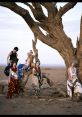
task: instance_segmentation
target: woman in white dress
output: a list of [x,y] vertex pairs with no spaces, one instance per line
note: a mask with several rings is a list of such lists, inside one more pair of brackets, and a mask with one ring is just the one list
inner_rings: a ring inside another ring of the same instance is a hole
[[[71,97],[72,98],[74,95],[78,95],[79,96],[82,93],[82,87],[77,76],[77,68],[75,67],[75,63],[73,62],[70,67],[68,68],[67,93],[69,97]],[[80,94],[78,95],[78,94]]]

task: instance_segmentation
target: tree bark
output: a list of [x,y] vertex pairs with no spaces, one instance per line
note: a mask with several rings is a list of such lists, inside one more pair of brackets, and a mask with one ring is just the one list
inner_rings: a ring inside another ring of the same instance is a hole
[[34,53],[34,57],[35,55],[34,59],[35,59],[34,63],[35,63],[39,60],[38,55],[38,49],[36,47],[37,41],[37,37],[35,33],[34,35],[34,40],[32,40],[32,46]]

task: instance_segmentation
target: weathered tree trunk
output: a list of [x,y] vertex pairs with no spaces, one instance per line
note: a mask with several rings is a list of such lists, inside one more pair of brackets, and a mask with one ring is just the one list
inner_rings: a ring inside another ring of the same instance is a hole
[[32,46],[34,53],[35,57],[34,58],[35,61],[33,62],[36,63],[37,62],[39,58],[38,57],[38,49],[36,47],[37,41],[37,37],[35,33],[34,35],[34,40],[32,40]]

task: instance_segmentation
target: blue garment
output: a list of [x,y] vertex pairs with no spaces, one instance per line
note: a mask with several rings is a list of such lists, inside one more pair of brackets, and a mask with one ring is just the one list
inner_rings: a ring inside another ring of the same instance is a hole
[[19,64],[17,68],[18,68],[18,79],[21,80],[22,80],[23,76],[24,64]]

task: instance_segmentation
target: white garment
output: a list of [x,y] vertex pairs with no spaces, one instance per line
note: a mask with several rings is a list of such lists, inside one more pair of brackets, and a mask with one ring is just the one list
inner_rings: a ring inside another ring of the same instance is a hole
[[[68,75],[69,75],[69,78],[68,79],[70,80],[71,79],[75,81],[77,79],[79,79],[77,78],[76,68],[75,67],[71,67],[68,69]],[[74,76],[74,77],[73,76]],[[73,79],[74,78],[74,79]],[[75,78],[76,78],[76,79]]]
[[67,82],[67,93],[69,97],[72,97],[72,89],[73,85],[68,79]]
[[71,82],[68,80],[67,81],[67,93],[69,97],[70,97],[74,96],[72,94],[72,89],[74,86],[74,94],[78,93],[82,94],[82,84],[81,86],[80,82],[76,81],[75,85]]
[[79,93],[77,92],[82,93],[82,85],[78,82],[77,81],[74,87],[74,93]]
[[13,72],[15,71],[10,70],[10,78],[11,76],[17,79],[18,77],[17,73]]
[[67,81],[67,95],[68,93],[69,97],[72,97],[72,88],[74,88],[74,93],[79,93],[77,92],[82,93],[82,86],[78,80],[76,72],[76,68],[74,67],[75,68],[70,67],[68,70],[68,73],[69,77]]

